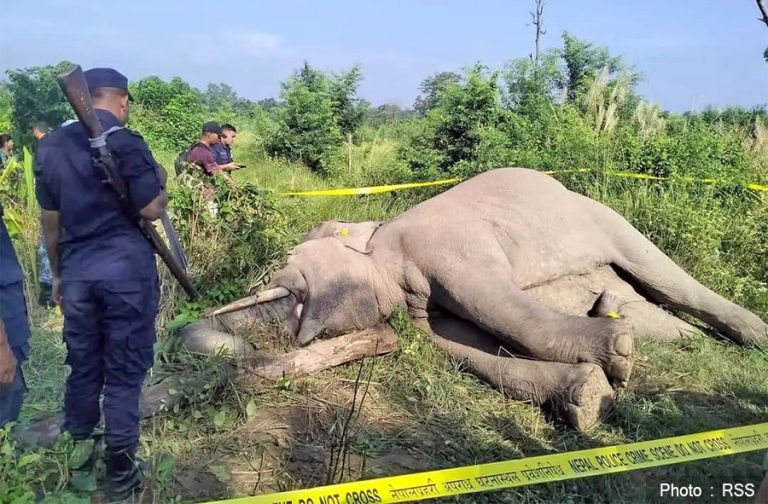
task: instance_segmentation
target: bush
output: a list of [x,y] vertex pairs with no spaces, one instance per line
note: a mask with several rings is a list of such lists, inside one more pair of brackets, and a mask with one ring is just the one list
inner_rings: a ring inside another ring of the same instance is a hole
[[348,72],[330,77],[304,63],[304,67],[284,83],[281,95],[285,103],[277,112],[278,127],[267,142],[267,149],[271,154],[282,157],[290,161],[302,163],[312,170],[327,176],[331,174],[334,165],[338,165],[340,160],[339,151],[345,137],[350,143],[363,122],[368,104],[355,96],[362,75],[356,66]]
[[342,138],[341,133],[334,120],[334,103],[325,92],[314,91],[309,85],[298,80],[293,80],[281,93],[286,105],[278,111],[278,128],[268,141],[267,148],[271,154],[285,158],[290,161],[303,163],[312,170],[327,174],[332,164],[333,155],[341,144]]
[[[286,247],[286,225],[282,215],[278,211],[271,195],[249,184],[235,184],[220,175],[203,182],[199,176],[184,174],[177,178],[177,183],[168,193],[175,225],[186,251],[190,264],[199,269],[191,272],[205,303],[215,304],[228,302],[263,280],[271,262],[280,258]],[[204,194],[204,184],[216,189],[212,199],[207,199]],[[228,285],[226,292],[217,294],[213,289],[216,285]]]
[[149,77],[131,84],[130,88],[136,102],[132,106],[129,127],[140,132],[153,150],[177,152],[188,146],[200,136],[202,124],[207,120],[198,93],[188,84],[177,77],[166,83],[157,77]]

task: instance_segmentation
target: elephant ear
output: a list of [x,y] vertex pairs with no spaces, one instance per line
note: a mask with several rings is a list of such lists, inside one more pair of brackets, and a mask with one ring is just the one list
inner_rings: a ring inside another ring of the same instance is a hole
[[379,227],[383,225],[383,222],[377,221],[369,221],[360,223],[342,223],[336,230],[334,234],[342,243],[345,246],[363,254],[367,254],[371,252],[370,245],[370,241],[373,235]]

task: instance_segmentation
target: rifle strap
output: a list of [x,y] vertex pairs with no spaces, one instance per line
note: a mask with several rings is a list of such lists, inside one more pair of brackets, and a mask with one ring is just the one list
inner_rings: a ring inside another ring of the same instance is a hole
[[114,132],[125,128],[122,126],[113,126],[105,131],[99,136],[95,138],[91,138],[89,139],[91,147],[94,149],[98,149],[102,147],[106,146],[106,140],[108,135]]

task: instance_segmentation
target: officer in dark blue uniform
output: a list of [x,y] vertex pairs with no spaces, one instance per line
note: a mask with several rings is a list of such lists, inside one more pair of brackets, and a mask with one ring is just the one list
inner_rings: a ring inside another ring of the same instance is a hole
[[30,331],[23,286],[23,274],[3,219],[3,207],[0,203],[0,428],[11,422],[17,421],[26,387],[22,371],[22,364],[28,356]]
[[[37,168],[37,197],[41,207],[41,219],[53,276],[53,293],[64,314],[64,336],[71,373],[68,378],[65,396],[65,428],[76,441],[88,440],[100,419],[99,398],[104,393],[105,434],[110,497],[120,499],[130,496],[141,482],[141,472],[135,458],[139,436],[139,397],[146,373],[153,363],[153,345],[156,339],[155,324],[159,300],[158,281],[154,251],[135,223],[126,217],[110,187],[103,183],[101,173],[94,168],[87,130],[81,123],[76,122],[51,133],[43,147],[42,163]],[[148,221],[159,219],[168,201],[164,189],[166,173],[155,161],[141,136],[121,127],[127,122],[130,97],[126,77],[111,68],[95,68],[84,72],[96,113],[105,131],[113,130],[107,137],[107,145],[118,165],[133,204]]]

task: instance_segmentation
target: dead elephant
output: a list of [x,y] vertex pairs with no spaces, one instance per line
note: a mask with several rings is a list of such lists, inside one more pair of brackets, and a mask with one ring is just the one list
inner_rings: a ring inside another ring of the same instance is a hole
[[671,340],[696,329],[657,306],[661,305],[691,315],[740,344],[768,345],[768,326],[758,316],[716,294],[693,279],[617,213],[602,204],[566,189],[560,182],[537,171],[521,168],[503,168],[480,174],[386,222],[324,222],[291,251],[283,268],[273,276],[266,292],[218,310],[221,315],[185,328],[181,338],[189,348],[205,349],[223,345],[248,352],[249,345],[227,332],[260,320],[280,320],[303,346],[320,337],[331,337],[374,326],[391,315],[398,305],[406,305],[410,315],[447,354],[467,361],[470,370],[512,398],[550,405],[579,430],[593,425],[612,403],[615,386],[625,385],[632,371],[635,335]]

